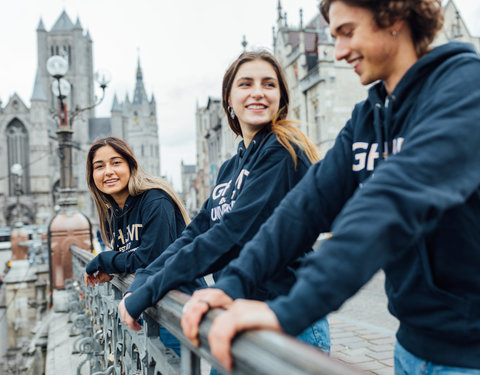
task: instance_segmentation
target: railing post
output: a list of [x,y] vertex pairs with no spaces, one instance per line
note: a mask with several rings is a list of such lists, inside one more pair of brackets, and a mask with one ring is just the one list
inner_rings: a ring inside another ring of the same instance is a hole
[[180,375],[201,375],[201,363],[200,358],[191,351],[186,345],[182,344],[181,347],[181,368]]

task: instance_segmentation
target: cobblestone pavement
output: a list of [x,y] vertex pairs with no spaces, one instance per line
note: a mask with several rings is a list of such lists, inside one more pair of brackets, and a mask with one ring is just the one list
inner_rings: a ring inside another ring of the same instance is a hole
[[387,311],[387,298],[384,291],[384,272],[379,272],[353,297],[346,302],[339,311],[330,314],[328,318],[330,325],[332,343],[331,356],[362,370],[367,374],[393,375],[393,352],[395,341],[395,333],[399,322]]

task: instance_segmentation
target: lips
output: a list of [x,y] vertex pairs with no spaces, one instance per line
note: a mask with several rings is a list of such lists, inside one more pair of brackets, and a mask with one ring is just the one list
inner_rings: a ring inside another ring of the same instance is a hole
[[262,104],[250,104],[246,106],[247,109],[256,110],[266,109],[267,107],[266,105]]
[[110,186],[113,185],[119,181],[119,179],[112,179],[104,181],[104,185]]
[[348,63],[352,66],[354,70],[357,74],[359,73],[359,69],[362,59],[361,57],[359,57],[352,59],[348,60]]

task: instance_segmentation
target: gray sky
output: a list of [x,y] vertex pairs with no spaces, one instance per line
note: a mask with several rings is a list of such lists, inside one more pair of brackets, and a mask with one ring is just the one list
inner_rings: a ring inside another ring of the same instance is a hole
[[[108,69],[113,77],[104,103],[97,111],[97,116],[108,116],[114,92],[122,102],[127,92],[132,99],[138,53],[142,64],[145,86],[149,97],[153,92],[156,97],[161,149],[161,162],[162,174],[167,175],[176,188],[180,188],[180,161],[190,164],[195,164],[195,111],[197,100],[201,107],[206,104],[209,95],[219,97],[221,92],[221,81],[225,70],[229,64],[242,51],[241,38],[245,34],[250,47],[263,47],[271,49],[272,39],[272,28],[277,22],[277,0],[51,0],[17,0],[8,2],[0,13],[0,33],[2,40],[3,57],[0,72],[0,98],[4,105],[15,91],[29,105],[33,87],[36,65],[36,30],[41,16],[47,31],[51,28],[64,8],[74,24],[78,15],[84,29],[88,29],[94,43],[94,69]],[[304,22],[308,22],[317,12],[317,0],[281,0],[283,10],[288,12],[288,23],[296,26],[299,22],[299,9],[303,8]],[[476,0],[455,0],[472,35],[480,35],[480,2]]]

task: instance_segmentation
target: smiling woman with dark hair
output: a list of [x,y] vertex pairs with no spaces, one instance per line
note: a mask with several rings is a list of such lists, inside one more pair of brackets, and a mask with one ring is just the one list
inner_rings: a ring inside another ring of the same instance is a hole
[[87,155],[87,183],[98,211],[101,236],[105,244],[115,251],[102,252],[89,263],[86,268],[85,281],[89,286],[112,279],[111,274],[122,273],[134,273],[138,268],[147,266],[159,255],[178,237],[190,220],[180,200],[170,186],[163,180],[147,174],[138,164],[132,150],[124,140],[114,137],[108,137],[97,140],[90,148]]

